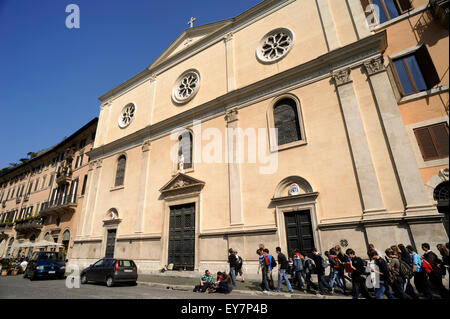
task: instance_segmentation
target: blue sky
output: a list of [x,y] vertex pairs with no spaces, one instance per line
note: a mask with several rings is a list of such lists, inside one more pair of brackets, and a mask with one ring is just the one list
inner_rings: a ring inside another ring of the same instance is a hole
[[[196,17],[196,26],[233,17],[257,4],[262,0],[193,0],[189,1],[175,0],[158,1],[152,0],[0,0],[0,103],[1,117],[0,134],[1,138],[0,169],[18,161],[30,151],[38,151],[56,144],[98,115],[100,103],[98,97],[143,70],[188,27],[187,22],[191,16]],[[66,6],[73,3],[80,7],[80,29],[66,29],[65,21],[69,13],[65,12]]]

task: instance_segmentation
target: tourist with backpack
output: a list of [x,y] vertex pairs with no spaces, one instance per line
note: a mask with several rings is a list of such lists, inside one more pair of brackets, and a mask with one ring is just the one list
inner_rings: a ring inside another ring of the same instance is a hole
[[305,255],[304,260],[304,269],[303,273],[305,274],[306,290],[306,291],[310,292],[312,287],[316,290],[317,290],[317,286],[311,281],[312,274],[316,272],[316,266],[314,260]]
[[424,295],[426,299],[432,299],[432,295],[430,289],[427,278],[427,274],[424,267],[422,260],[411,245],[408,245],[406,248],[411,256],[412,264],[412,268],[414,276],[414,284],[417,290]]
[[286,272],[289,266],[288,260],[287,259],[285,255],[281,252],[281,248],[280,247],[276,247],[276,253],[278,254],[277,258],[278,262],[278,273],[277,292],[280,292],[281,286],[283,279],[285,280],[287,286],[290,293],[294,292],[293,291],[293,290],[287,275]]
[[369,294],[365,285],[365,278],[361,276],[365,274],[365,267],[364,262],[361,258],[356,256],[354,249],[347,249],[345,254],[349,257],[348,264],[351,269],[350,274],[351,272],[352,292],[352,299],[359,299],[359,293],[361,292],[366,299],[371,299]]
[[228,261],[230,265],[230,270],[229,275],[230,275],[233,286],[236,286],[235,274],[235,270],[237,267],[237,261],[236,257],[232,248],[230,248],[229,251]]
[[[339,274],[340,278],[341,278],[344,289],[344,293],[345,292],[347,288],[346,288],[345,264],[348,260],[348,258],[344,253],[341,248],[340,245],[336,245],[335,247],[336,253],[337,256],[341,263],[340,262]],[[347,277],[348,281],[349,280],[351,279]]]
[[329,252],[330,273],[329,284],[332,290],[331,293],[334,293],[334,285],[335,281],[336,281],[340,290],[342,294],[346,294],[340,277],[340,269],[342,266],[341,260],[337,257],[336,252],[336,251],[333,247]]
[[375,267],[371,267],[370,270],[373,274],[376,272],[379,277],[379,281],[375,284],[375,299],[382,299],[385,294],[389,299],[395,299],[395,298],[390,291],[389,286],[389,282],[392,281],[390,271],[386,262],[384,258],[380,257],[375,249],[371,249],[368,253],[369,258],[374,262]]
[[304,285],[302,279],[302,277],[304,277],[303,271],[304,269],[303,260],[302,256],[297,249],[294,249],[292,256],[293,266],[293,275],[294,281],[297,285],[299,290],[303,291],[304,289]]
[[408,294],[406,294],[403,288],[403,279],[400,273],[400,261],[397,254],[391,248],[387,248],[385,252],[386,256],[389,260],[388,265],[391,269],[391,271],[393,276],[392,280],[390,284],[396,297],[403,300],[412,299]]
[[422,249],[425,253],[424,252],[423,258],[431,265],[432,269],[430,273],[428,274],[430,281],[435,287],[441,296],[443,298],[447,298],[449,292],[443,285],[442,280],[442,276],[441,267],[445,268],[441,259],[439,259],[437,255],[430,249],[430,245],[427,243],[422,243]]
[[449,273],[449,252],[445,245],[441,244],[439,244],[438,243],[437,248],[441,255],[443,262],[444,269],[440,269],[442,270],[442,276],[447,276],[445,275]]
[[241,277],[241,282],[245,282],[245,280],[242,268],[243,266],[243,259],[239,256],[237,251],[234,251],[234,253],[236,257],[236,270],[235,268],[236,277],[236,279],[239,274]]
[[261,287],[262,291],[267,291],[267,293],[270,289],[268,282],[267,273],[268,265],[266,264],[266,260],[265,255],[263,251],[263,249],[259,248],[256,252],[258,255],[259,260],[259,264],[257,272],[259,274],[260,269],[262,274],[262,278]]
[[321,296],[325,295],[325,288],[327,288],[331,293],[331,288],[325,278],[325,270],[328,266],[327,262],[317,250],[318,249],[314,248],[312,250],[312,259],[313,259],[316,266],[316,272],[318,279],[318,285],[319,291],[318,295]]
[[272,272],[275,267],[276,269],[277,263],[272,255],[270,255],[269,250],[270,249],[265,248],[264,250],[263,248],[264,255],[265,253],[266,262],[268,265],[268,271],[267,275],[269,286],[271,290],[275,290],[275,288],[273,278],[273,274]]

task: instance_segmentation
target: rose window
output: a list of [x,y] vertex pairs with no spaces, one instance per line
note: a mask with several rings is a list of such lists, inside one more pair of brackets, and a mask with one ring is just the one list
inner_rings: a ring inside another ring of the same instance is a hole
[[130,103],[123,108],[121,113],[119,117],[119,127],[124,128],[128,126],[130,124],[134,117],[136,110],[136,108],[134,104]]
[[173,90],[172,96],[174,101],[178,103],[185,103],[194,97],[197,92],[199,88],[200,81],[200,77],[198,72],[193,70],[189,70],[182,74],[177,81]]
[[270,32],[263,37],[257,50],[257,55],[258,59],[262,62],[274,62],[280,59],[286,55],[292,47],[293,39],[293,35],[291,31],[287,29],[281,28],[283,29],[277,29]]

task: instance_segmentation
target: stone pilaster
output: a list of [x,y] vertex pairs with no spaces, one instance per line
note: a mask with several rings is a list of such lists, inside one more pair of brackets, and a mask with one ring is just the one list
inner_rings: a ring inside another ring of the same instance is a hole
[[364,63],[367,74],[381,119],[383,128],[387,139],[387,143],[392,155],[395,170],[399,180],[401,189],[404,199],[407,213],[438,213],[431,205],[431,203],[427,197],[423,183],[404,125],[393,90],[384,65],[383,57],[379,56]]
[[358,185],[363,205],[364,213],[371,213],[385,211],[377,178],[372,160],[367,138],[360,112],[359,107],[350,76],[351,69],[344,69],[333,73],[333,77],[340,102],[342,110],[354,164],[356,172]]
[[235,60],[234,56],[233,39],[233,33],[229,32],[224,38],[224,40],[226,51],[226,61],[227,83],[227,90],[228,92],[233,90],[236,88],[235,73]]
[[331,12],[328,0],[316,0],[317,7],[318,9],[322,24],[322,26],[327,45],[329,51],[336,49],[340,46],[335,26]]
[[152,123],[152,116],[155,102],[156,86],[157,82],[156,81],[156,75],[154,74],[153,73],[150,77],[150,93],[149,104],[147,120],[147,125],[151,125]]
[[239,143],[238,132],[238,113],[237,109],[231,109],[226,112],[225,119],[227,123],[227,148],[229,179],[229,194],[230,216],[230,226],[242,225],[243,223],[241,191],[241,184],[239,156],[238,152],[239,148],[238,141]]
[[77,229],[77,236],[75,237],[79,238],[85,236],[87,220],[88,218],[87,214],[87,210],[88,204],[92,197],[91,198],[92,182],[93,172],[95,165],[95,161],[90,161],[88,165],[89,165],[89,168],[87,174],[87,182],[85,194],[85,197],[83,201],[82,209]]
[[151,143],[149,139],[143,142],[141,149],[142,149],[141,172],[140,182],[139,189],[139,195],[138,210],[136,219],[135,232],[138,233],[142,233],[143,229],[146,207],[147,209],[147,201],[146,201],[148,193],[148,189],[147,185],[150,160],[150,147]]
[[93,230],[93,225],[96,218],[96,214],[95,210],[98,199],[98,193],[99,193],[98,189],[101,170],[102,160],[96,160],[93,164],[95,168],[92,175],[92,179],[90,185],[88,202],[86,210],[86,216],[85,236],[92,236]]
[[364,12],[366,8],[363,8],[361,4],[361,0],[347,0],[348,5],[350,10],[350,15],[353,21],[358,40],[368,36],[371,35],[371,32],[368,25],[366,18],[365,12]]

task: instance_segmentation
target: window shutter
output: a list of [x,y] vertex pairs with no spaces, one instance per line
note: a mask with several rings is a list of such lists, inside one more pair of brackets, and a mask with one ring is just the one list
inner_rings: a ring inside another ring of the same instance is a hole
[[414,132],[418,141],[419,146],[421,150],[423,158],[426,162],[426,160],[434,159],[438,157],[438,154],[436,149],[433,143],[433,139],[432,138],[429,130],[428,127],[424,127],[426,128],[421,128],[414,130]]
[[433,136],[437,151],[440,157],[445,157],[449,155],[449,136],[448,127],[446,123],[442,123],[433,126],[429,129],[431,129],[431,133]]
[[428,89],[430,89],[436,85],[440,83],[440,79],[430,55],[425,45],[422,45],[415,53],[416,58],[422,73]]
[[398,6],[399,4],[399,8],[401,12],[402,13],[403,13],[412,9],[411,1],[409,0],[397,0]]

